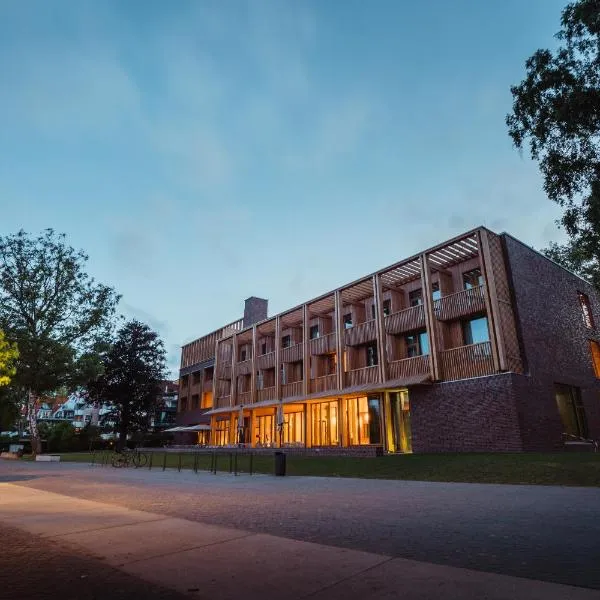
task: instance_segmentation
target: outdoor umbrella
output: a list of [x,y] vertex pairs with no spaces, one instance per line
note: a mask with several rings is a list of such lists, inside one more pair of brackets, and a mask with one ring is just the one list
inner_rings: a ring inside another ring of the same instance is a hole
[[284,422],[284,416],[282,403],[280,402],[277,407],[276,422],[279,435],[279,445],[281,448],[282,442],[282,438]]
[[238,417],[238,441],[240,444],[244,443],[244,418],[243,405],[240,405]]

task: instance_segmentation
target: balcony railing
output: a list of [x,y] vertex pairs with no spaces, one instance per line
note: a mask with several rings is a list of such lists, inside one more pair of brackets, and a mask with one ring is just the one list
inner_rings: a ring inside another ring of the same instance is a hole
[[351,387],[364,384],[377,382],[378,376],[378,366],[371,366],[363,368],[349,371],[345,373],[345,387]]
[[258,369],[269,369],[275,367],[275,352],[269,352],[269,353],[257,356],[256,359],[256,365]]
[[443,378],[446,380],[455,380],[482,376],[494,373],[494,367],[490,341],[481,343],[464,346],[440,352]]
[[316,393],[328,391],[337,389],[337,376],[335,373],[324,376],[316,378],[310,381],[310,389],[311,393]]
[[236,371],[237,375],[244,375],[251,374],[252,370],[252,360],[244,360],[246,361],[238,362],[236,366]]
[[302,395],[303,389],[303,381],[292,382],[294,383],[282,384],[282,397],[284,398]]
[[217,408],[225,408],[230,406],[231,404],[231,398],[228,394],[227,396],[222,396],[215,399],[214,407]]
[[424,328],[425,326],[425,315],[423,305],[419,305],[410,307],[389,315],[385,317],[385,329],[388,334],[399,334]]
[[336,336],[335,332],[334,332],[310,340],[310,351],[311,355],[322,355],[331,353],[336,351]]
[[388,378],[391,380],[404,378],[419,375],[427,375],[430,371],[430,366],[429,355],[423,355],[399,360],[390,362],[388,366]]
[[434,302],[434,311],[438,319],[442,321],[448,321],[484,311],[486,307],[485,304],[485,286],[481,285],[472,288],[459,291],[442,297]]
[[237,397],[237,404],[240,405],[246,405],[251,403],[252,399],[252,392],[250,391],[247,391],[243,392],[238,392]]
[[302,360],[303,356],[303,343],[298,343],[294,345],[281,349],[281,361],[285,363],[289,363],[296,362]]
[[376,320],[371,320],[366,322],[358,324],[350,328],[345,330],[345,343],[349,346],[354,346],[367,343],[376,339]]
[[257,395],[258,401],[275,400],[276,392],[276,387],[272,386],[258,390]]

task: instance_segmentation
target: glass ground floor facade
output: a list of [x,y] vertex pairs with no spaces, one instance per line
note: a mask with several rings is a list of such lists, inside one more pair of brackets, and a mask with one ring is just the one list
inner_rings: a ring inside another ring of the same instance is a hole
[[378,446],[389,452],[412,452],[410,417],[409,390],[391,390],[383,392],[337,398],[330,398],[265,407],[247,408],[212,415],[211,424],[211,444],[218,446],[230,446],[240,444],[253,447],[305,447],[309,448],[334,447]]

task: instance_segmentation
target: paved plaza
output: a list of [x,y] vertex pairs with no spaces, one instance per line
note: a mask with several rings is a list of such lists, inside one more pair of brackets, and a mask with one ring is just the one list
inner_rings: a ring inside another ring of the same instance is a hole
[[[286,478],[168,471],[120,470],[77,464],[41,464],[0,461],[0,527],[22,552],[32,545],[32,536],[42,536],[40,544],[55,544],[55,552],[69,560],[85,561],[87,572],[98,574],[82,579],[80,592],[104,580],[119,580],[114,597],[135,597],[134,586],[154,586],[148,597],[168,597],[178,593],[199,598],[391,598],[600,598],[600,489],[590,488],[460,484],[321,478]],[[16,572],[8,566],[12,553],[2,555],[1,578],[10,578]],[[0,590],[11,589],[9,581],[0,581]]]

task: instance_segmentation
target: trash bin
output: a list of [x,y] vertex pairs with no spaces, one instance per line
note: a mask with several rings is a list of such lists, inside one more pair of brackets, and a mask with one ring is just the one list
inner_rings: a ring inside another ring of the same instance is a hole
[[275,453],[275,476],[285,476],[286,472],[286,453],[279,451]]

